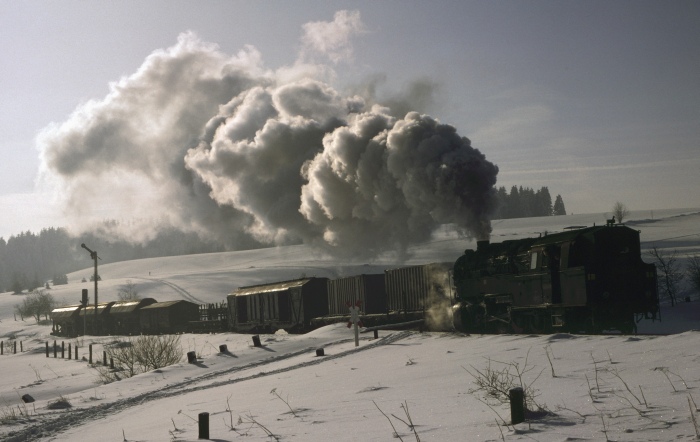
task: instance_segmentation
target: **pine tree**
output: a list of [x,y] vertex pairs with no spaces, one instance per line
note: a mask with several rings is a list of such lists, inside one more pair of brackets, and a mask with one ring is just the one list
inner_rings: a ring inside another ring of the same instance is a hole
[[554,203],[553,210],[553,215],[566,215],[566,211],[563,200],[561,196],[562,195],[557,195]]

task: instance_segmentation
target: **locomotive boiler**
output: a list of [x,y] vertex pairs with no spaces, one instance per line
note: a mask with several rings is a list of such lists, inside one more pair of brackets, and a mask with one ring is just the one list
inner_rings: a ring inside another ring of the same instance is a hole
[[640,236],[638,231],[622,225],[606,225],[583,228],[573,228],[564,232],[531,238],[494,243],[478,241],[476,250],[468,250],[455,262],[453,274],[456,291],[456,303],[453,307],[453,321],[456,329],[469,332],[494,333],[530,333],[573,332],[598,333],[608,330],[615,330],[625,333],[635,332],[637,322],[645,317],[656,318],[659,310],[656,269],[653,264],[644,263],[641,257]]

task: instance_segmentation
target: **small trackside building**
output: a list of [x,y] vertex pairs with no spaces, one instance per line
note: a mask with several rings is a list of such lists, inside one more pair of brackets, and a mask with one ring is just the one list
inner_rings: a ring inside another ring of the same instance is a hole
[[299,279],[239,288],[228,296],[229,315],[231,328],[235,331],[253,332],[264,331],[273,332],[279,329],[284,329],[291,332],[311,329],[311,318],[328,315],[328,278],[311,277]]

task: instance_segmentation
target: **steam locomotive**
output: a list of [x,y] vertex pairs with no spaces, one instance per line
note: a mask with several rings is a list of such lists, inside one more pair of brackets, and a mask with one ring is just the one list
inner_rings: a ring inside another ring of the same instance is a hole
[[530,333],[573,332],[598,333],[608,330],[616,330],[626,334],[636,332],[636,323],[643,318],[656,318],[659,311],[656,267],[642,261],[639,232],[623,225],[608,225],[583,228],[571,228],[564,232],[531,238],[494,243],[478,241],[476,250],[467,250],[455,263],[453,273],[456,295],[452,309],[455,328],[467,332],[494,333]]

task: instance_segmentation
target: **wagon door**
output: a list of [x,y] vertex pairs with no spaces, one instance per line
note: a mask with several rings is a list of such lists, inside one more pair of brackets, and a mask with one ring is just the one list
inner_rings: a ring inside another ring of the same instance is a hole
[[302,291],[302,287],[293,287],[288,290],[290,300],[291,314],[292,324],[303,324],[303,306]]
[[282,291],[277,294],[278,297],[277,302],[278,300],[279,321],[283,323],[289,322],[291,320],[292,314],[290,303],[289,291]]

